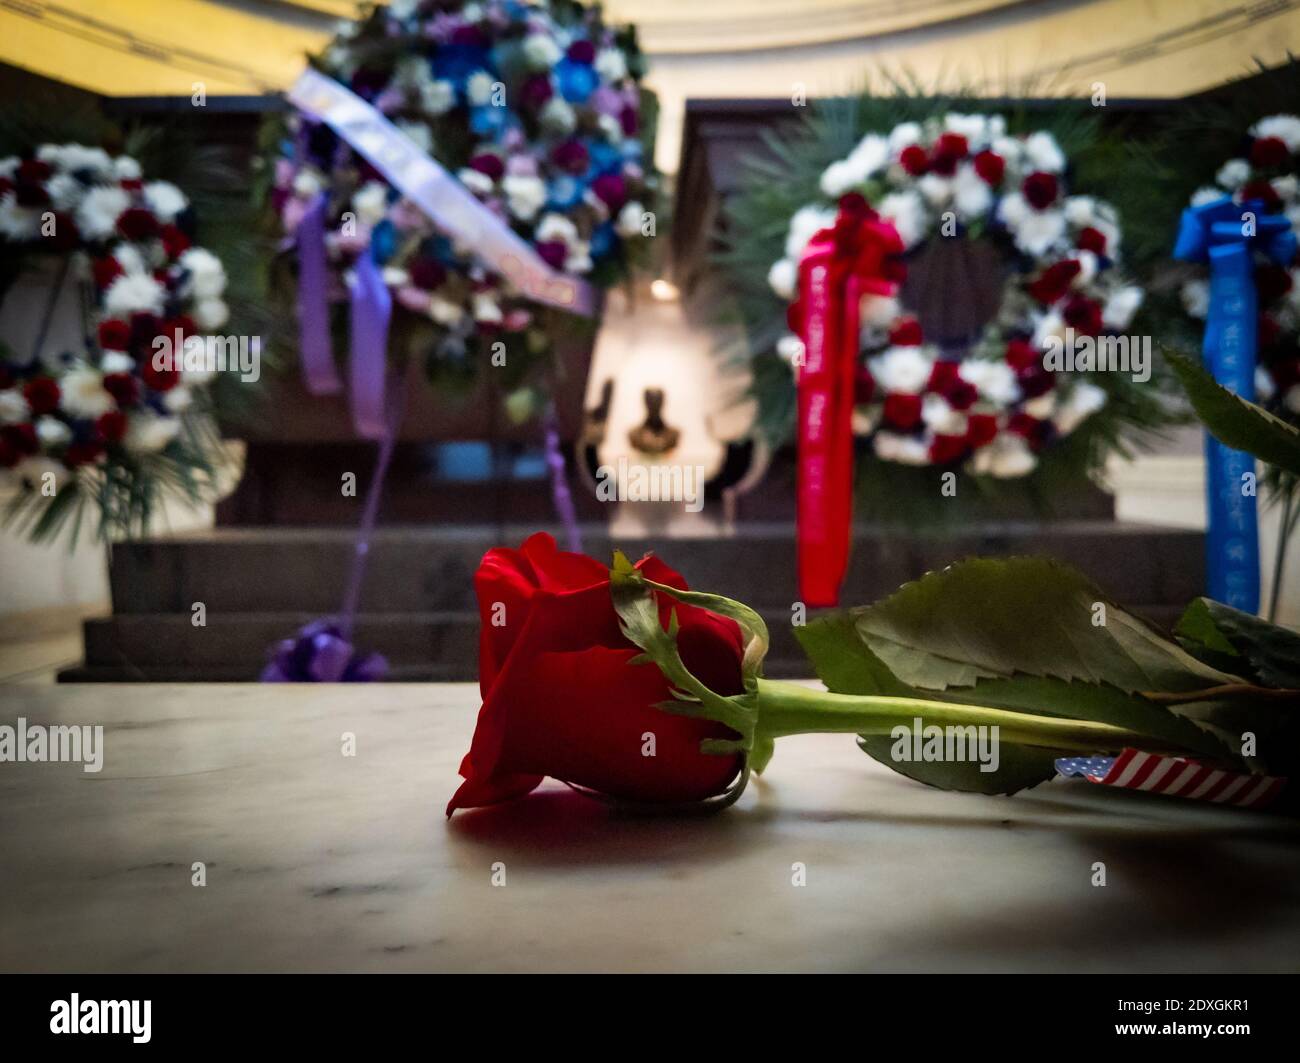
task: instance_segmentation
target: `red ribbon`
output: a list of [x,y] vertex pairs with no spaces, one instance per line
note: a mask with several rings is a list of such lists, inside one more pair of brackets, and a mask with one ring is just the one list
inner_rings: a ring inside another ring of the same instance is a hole
[[903,251],[903,244],[893,225],[880,219],[859,195],[842,198],[835,226],[819,231],[804,251],[799,266],[799,299],[790,309],[790,325],[804,343],[804,361],[798,373],[798,460],[797,527],[798,568],[801,600],[810,607],[835,606],[847,566],[851,536],[853,459],[852,415],[859,348],[859,303],[863,294],[894,295],[902,264],[888,260]]

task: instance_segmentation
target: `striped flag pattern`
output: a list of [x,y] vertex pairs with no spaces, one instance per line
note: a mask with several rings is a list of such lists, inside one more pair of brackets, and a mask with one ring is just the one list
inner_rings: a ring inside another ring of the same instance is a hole
[[1058,759],[1055,767],[1062,776],[1080,776],[1093,783],[1259,810],[1274,801],[1286,784],[1285,778],[1226,771],[1205,766],[1193,760],[1149,754],[1129,748],[1116,757],[1102,756]]

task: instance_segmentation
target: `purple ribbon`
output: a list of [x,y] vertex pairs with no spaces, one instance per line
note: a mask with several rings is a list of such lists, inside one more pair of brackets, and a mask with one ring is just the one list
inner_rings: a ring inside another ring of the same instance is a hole
[[350,399],[353,422],[358,434],[364,439],[383,440],[391,447],[391,436],[395,436],[400,424],[390,424],[390,411],[385,408],[385,385],[387,373],[387,347],[392,305],[391,295],[370,252],[367,248],[357,261],[351,286],[350,320],[351,324]]
[[324,217],[326,198],[323,192],[313,203],[299,223],[296,234],[299,270],[297,309],[299,322],[300,355],[306,387],[312,395],[336,395],[343,390],[334,362],[329,326],[329,314],[327,293],[328,273],[324,236]]
[[557,416],[554,403],[548,404],[544,420],[546,461],[550,472],[554,503],[564,528],[567,548],[570,552],[583,553],[581,536],[571,492],[567,480],[565,459],[561,450]]

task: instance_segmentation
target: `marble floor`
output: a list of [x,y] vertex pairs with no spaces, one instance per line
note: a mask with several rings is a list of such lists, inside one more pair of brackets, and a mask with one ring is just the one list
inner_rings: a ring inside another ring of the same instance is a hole
[[0,971],[1295,971],[1300,965],[1300,844],[1293,821],[1059,780],[1010,799],[951,794],[922,787],[865,758],[845,735],[783,739],[767,772],[730,810],[707,817],[669,819],[628,817],[551,782],[520,802],[443,817],[479,706],[474,685],[307,686],[31,685],[0,686],[1,719],[104,727],[102,771],[87,774],[78,764],[0,763]]

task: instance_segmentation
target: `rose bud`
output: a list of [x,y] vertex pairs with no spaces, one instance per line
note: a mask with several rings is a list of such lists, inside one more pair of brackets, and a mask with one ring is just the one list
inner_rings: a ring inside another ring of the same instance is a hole
[[[615,798],[657,804],[703,801],[725,793],[744,767],[736,730],[706,712],[746,725],[725,702],[744,691],[742,628],[735,620],[673,597],[688,590],[681,576],[653,556],[611,571],[591,558],[558,550],[552,536],[538,532],[518,550],[499,548],[487,552],[474,578],[481,619],[480,684],[483,701],[471,747],[459,770],[464,779],[446,811],[492,804],[529,793],[547,776]],[[657,663],[662,656],[678,667],[671,683],[630,636],[655,641]],[[674,702],[674,689],[685,685],[703,700],[684,715],[686,702]],[[616,610],[612,575],[621,581],[622,609]],[[642,755],[647,733],[654,736],[655,756]]]

